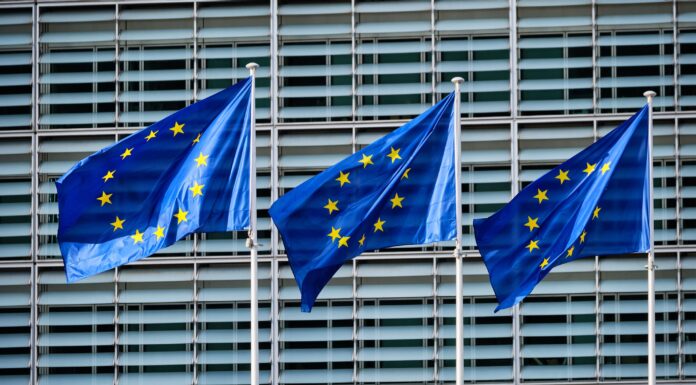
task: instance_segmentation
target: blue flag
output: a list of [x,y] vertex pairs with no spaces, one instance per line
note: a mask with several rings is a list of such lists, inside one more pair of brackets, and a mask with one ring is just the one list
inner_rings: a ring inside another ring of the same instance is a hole
[[499,304],[496,310],[511,307],[525,298],[553,267],[584,257],[644,252],[650,248],[649,221],[649,186],[648,127],[649,111],[647,106],[604,137],[527,186],[509,203],[491,217],[474,221],[475,237]]
[[183,109],[80,161],[56,182],[58,194],[59,212],[58,241],[64,261],[67,280],[72,282],[148,256],[193,232],[220,232],[243,229],[249,222],[249,154],[251,77],[208,98]]
[[310,311],[319,293],[345,261],[367,251],[405,244],[421,244],[452,239],[456,236],[454,172],[459,169],[454,165],[453,113],[454,94],[450,94],[439,103],[408,123],[300,185],[277,200],[270,209],[270,214],[281,234],[293,273],[300,289],[302,311]]

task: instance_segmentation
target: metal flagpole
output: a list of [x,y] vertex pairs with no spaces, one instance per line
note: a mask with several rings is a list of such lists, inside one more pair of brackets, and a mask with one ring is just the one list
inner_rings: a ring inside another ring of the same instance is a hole
[[257,220],[256,209],[256,166],[255,162],[256,154],[255,115],[255,74],[259,64],[251,62],[245,66],[249,70],[252,80],[250,99],[250,162],[249,185],[250,190],[249,195],[249,209],[250,213],[248,237],[245,245],[250,249],[250,331],[251,335],[250,358],[250,385],[259,385],[259,363],[258,340],[258,288],[257,257],[257,243],[256,224]]
[[455,315],[456,319],[455,328],[455,334],[456,342],[455,346],[456,354],[456,362],[455,373],[456,385],[463,385],[464,359],[463,320],[463,287],[462,264],[461,241],[462,237],[461,198],[461,125],[460,117],[461,85],[465,79],[459,77],[455,77],[451,80],[455,86],[454,117],[454,151],[455,174],[456,234],[456,241],[454,250],[456,282],[455,288],[456,292],[455,297]]
[[655,340],[655,275],[654,252],[654,208],[653,175],[653,100],[656,95],[654,91],[648,91],[644,92],[649,108],[648,139],[649,176],[649,218],[650,240],[650,248],[648,252],[648,259],[646,267],[648,274],[648,385],[655,385],[656,373]]

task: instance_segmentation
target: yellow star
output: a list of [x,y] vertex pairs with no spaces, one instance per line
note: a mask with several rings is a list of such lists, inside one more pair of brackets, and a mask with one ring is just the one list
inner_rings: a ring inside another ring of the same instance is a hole
[[604,164],[601,169],[602,175],[604,175],[608,170],[609,172],[611,162],[608,162]]
[[398,149],[394,149],[392,146],[391,148],[391,152],[386,156],[390,158],[392,163],[394,163],[396,159],[402,159],[399,154],[400,150],[400,148]]
[[561,186],[564,182],[565,181],[569,181],[570,179],[568,176],[568,174],[569,170],[563,171],[564,170],[559,170],[559,174],[555,177],[555,179],[559,179]]
[[342,247],[343,246],[348,247],[348,240],[351,238],[348,236],[344,236],[340,238],[338,244],[338,248]]
[[583,230],[582,234],[580,236],[580,243],[584,243],[585,241],[586,234],[587,234],[585,230]]
[[592,220],[593,219],[597,218],[599,217],[599,213],[601,210],[601,208],[597,206],[594,211],[593,214]]
[[590,175],[595,169],[597,165],[597,163],[593,164],[586,163],[586,168],[582,171],[584,172],[588,175]]
[[567,254],[566,258],[571,257],[573,256],[574,248],[574,246],[572,246],[567,250]]
[[358,161],[359,163],[363,164],[363,168],[365,168],[370,164],[374,164],[372,161],[372,157],[373,155],[366,156],[365,154],[362,154],[362,159]]
[[177,224],[180,224],[183,220],[183,222],[187,222],[187,217],[188,211],[183,211],[180,207],[178,213],[173,216],[176,217],[178,221]]
[[133,155],[132,154],[132,152],[133,148],[126,148],[124,152],[120,155],[123,161],[126,157]]
[[529,215],[528,217],[528,221],[524,226],[529,228],[530,232],[534,230],[534,228],[538,228],[541,227],[537,224],[538,218],[538,217],[533,219]]
[[402,203],[402,201],[406,198],[404,197],[399,197],[397,192],[395,195],[392,199],[389,200],[392,202],[392,209],[395,209],[393,208],[398,207],[403,208]]
[[408,175],[411,169],[412,168],[407,168],[404,172],[401,178],[402,179],[406,178],[407,180],[409,177]]
[[143,242],[143,236],[144,234],[140,232],[136,228],[136,232],[133,236],[132,234],[131,237],[134,241],[134,244],[141,243]]
[[174,126],[170,128],[170,130],[171,132],[172,130],[174,138],[177,134],[183,134],[184,132],[183,130],[184,124],[180,124],[177,122],[176,121]]
[[533,196],[535,197],[532,197],[538,199],[538,203],[540,204],[545,200],[549,200],[549,199],[546,194],[548,190],[543,190],[537,189],[537,195]]
[[373,224],[374,228],[374,232],[377,232],[378,230],[383,232],[384,230],[383,228],[383,224],[387,222],[380,219],[382,218],[378,218],[377,222]]
[[358,241],[360,246],[363,246],[366,238],[364,233],[359,241]]
[[101,196],[96,199],[101,202],[101,206],[103,206],[107,203],[109,204],[113,203],[110,200],[110,199],[113,194],[107,194],[103,191]]
[[530,253],[535,249],[539,249],[539,248],[538,244],[539,240],[530,240],[530,243],[524,248],[528,248]]
[[113,231],[115,231],[118,229],[123,229],[123,224],[125,221],[125,219],[121,219],[117,216],[116,215],[115,221],[111,223],[110,224],[114,227]]
[[329,197],[327,205],[323,206],[325,208],[328,210],[329,210],[329,214],[331,215],[333,211],[339,211],[339,209],[337,206],[338,200],[334,201],[332,201]]
[[209,156],[210,155],[204,155],[202,154],[204,153],[200,152],[198,157],[193,160],[197,163],[197,167],[203,166],[207,166],[207,160]]
[[195,144],[200,142],[201,134],[202,133],[199,133],[196,138],[192,141],[192,145],[196,145]]
[[158,225],[157,224],[157,228],[153,235],[156,236],[156,240],[158,240],[164,237],[164,230],[165,228]]
[[340,232],[341,228],[339,228],[337,229],[332,226],[331,231],[327,236],[331,237],[332,242],[336,240],[341,238]]
[[103,182],[107,182],[109,179],[113,179],[116,170],[112,170],[114,171],[107,171],[107,174],[101,178],[105,181]]
[[345,183],[350,183],[349,177],[350,173],[343,173],[342,171],[338,172],[340,173],[339,177],[334,180],[341,182],[340,183],[340,185],[342,188]]
[[151,130],[148,136],[145,137],[146,141],[148,141],[149,142],[150,140],[155,138],[158,131],[153,131]]
[[188,189],[193,193],[193,197],[195,197],[199,195],[203,196],[202,190],[204,187],[204,185],[201,185],[194,181],[194,186]]
[[541,269],[544,269],[547,265],[548,267],[549,262],[549,258],[544,258],[541,264],[539,265]]

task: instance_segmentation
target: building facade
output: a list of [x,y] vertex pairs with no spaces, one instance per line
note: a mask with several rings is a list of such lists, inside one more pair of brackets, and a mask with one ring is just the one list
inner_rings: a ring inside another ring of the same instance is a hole
[[146,125],[247,76],[246,62],[257,61],[258,173],[261,381],[274,384],[450,384],[454,382],[454,266],[451,243],[396,248],[365,254],[344,266],[324,291],[311,314],[299,313],[299,296],[279,238],[266,213],[271,201],[311,176],[410,119],[453,90],[450,78],[462,75],[462,160],[464,240],[465,381],[502,384],[527,382],[636,383],[647,376],[647,316],[645,255],[587,258],[555,269],[521,306],[494,314],[495,300],[473,240],[471,219],[492,214],[529,182],[600,137],[644,105],[643,91],[656,90],[654,140],[658,380],[671,383],[696,381],[696,2],[671,0],[581,0],[243,1],[9,1],[0,2],[0,384],[244,384],[249,382],[249,260],[244,233],[194,235],[149,258],[71,285],[66,285],[56,238],[58,214],[54,181],[80,159]]

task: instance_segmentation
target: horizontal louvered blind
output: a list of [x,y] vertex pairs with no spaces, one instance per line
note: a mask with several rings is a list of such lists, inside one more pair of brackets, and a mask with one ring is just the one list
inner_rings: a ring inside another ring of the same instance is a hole
[[31,125],[32,115],[32,54],[31,50],[32,38],[32,8],[28,7],[3,9],[3,13],[0,17],[0,64],[0,130],[28,129]]
[[352,88],[351,45],[349,41],[334,41],[326,43],[294,43],[290,40],[283,44],[279,52],[282,62],[282,66],[279,73],[281,88],[279,92],[282,101],[279,116],[284,122],[331,119],[335,120],[346,119],[352,117]]
[[[83,7],[76,11],[74,8],[55,8],[41,9],[39,17],[40,26],[39,47],[41,53],[39,57],[39,105],[40,109],[39,128],[113,127],[115,123],[115,70],[115,36],[114,21],[116,17],[113,5],[102,7]],[[90,34],[85,34],[84,30],[89,30]]]
[[[222,378],[235,378],[234,383],[249,384],[250,345],[249,278],[249,267],[247,263],[226,265],[203,265],[198,268],[197,287],[198,300],[201,304],[198,313],[198,330],[197,341],[199,350],[197,361],[200,368],[199,382],[208,383],[217,383]],[[259,360],[261,364],[260,373],[261,383],[269,383],[271,353],[270,348],[271,333],[270,324],[271,310],[268,302],[271,296],[271,272],[269,263],[260,263],[258,273],[258,297],[260,302],[259,315]]]
[[530,35],[521,37],[519,43],[520,52],[518,65],[520,77],[520,103],[519,107],[522,114],[553,114],[588,113],[592,111],[593,83],[592,34],[588,31],[583,33],[569,33],[561,35]]
[[[279,50],[279,100],[280,106],[279,117],[283,122],[325,120],[345,120],[352,117],[352,86],[351,13],[350,3],[318,3],[312,6],[290,2],[279,7],[279,38],[281,46]],[[312,41],[320,37],[321,41]]]
[[247,77],[250,73],[244,66],[250,62],[255,62],[260,65],[256,73],[256,117],[258,122],[267,122],[270,118],[270,18],[270,8],[267,3],[218,3],[212,2],[199,4],[197,12],[197,38],[198,48],[200,89],[197,96],[198,100],[202,99]]
[[311,313],[300,313],[299,308],[299,292],[288,265],[281,265],[279,273],[280,298],[284,300],[280,304],[279,315],[280,325],[279,340],[280,348],[279,355],[279,382],[285,384],[328,383],[352,382],[353,354],[353,343],[352,322],[353,312],[351,274],[351,263],[347,263],[337,273],[321,294]]
[[[605,272],[599,286],[602,293],[600,311],[601,320],[600,331],[602,342],[600,350],[604,364],[602,368],[603,377],[610,379],[644,377],[647,360],[647,347],[645,334],[647,325],[647,302],[644,293],[646,283],[641,277],[644,273],[642,261],[637,259],[615,258],[600,258],[600,270]],[[677,348],[676,294],[663,293],[676,291],[676,258],[668,255],[658,255],[655,262],[660,265],[660,270],[656,275],[656,283],[657,299],[655,308],[657,315],[656,330],[657,338],[656,353],[658,357],[657,375],[661,377],[673,377],[677,375],[675,361],[678,353]]]
[[508,125],[470,125],[463,122],[461,135],[462,143],[462,222],[464,226],[463,237],[463,246],[471,248],[475,248],[475,242],[473,228],[473,219],[488,217],[508,202],[511,197],[511,170],[510,166],[511,156],[510,143],[511,131]]
[[[37,363],[40,383],[57,383],[61,381],[69,381],[75,383],[87,383],[93,381],[104,383],[112,381],[114,360],[113,346],[115,342],[114,325],[115,314],[113,304],[115,300],[113,278],[113,272],[107,272],[72,285],[66,285],[63,269],[44,269],[38,275],[38,282],[42,288],[38,294],[38,302],[39,306],[37,347],[39,351]],[[102,373],[95,377],[92,371]]]
[[15,138],[0,140],[0,259],[28,259],[31,254],[32,219],[31,196],[31,162],[32,143],[31,138]]
[[[465,378],[484,381],[511,381],[513,377],[513,335],[511,311],[504,310],[494,315],[493,311],[496,305],[492,298],[493,293],[488,283],[485,268],[479,260],[469,260],[465,259],[462,270],[464,274],[464,342],[465,373],[469,373]],[[455,381],[455,306],[454,302],[455,288],[455,263],[450,260],[437,261],[438,328],[437,333],[438,359],[442,364],[440,377],[447,381]]]
[[[659,93],[655,99],[654,106],[657,111],[672,110],[674,105],[673,51],[674,47],[672,33],[672,29],[664,31],[628,32],[619,31],[613,32],[600,32],[598,39],[599,51],[597,62],[599,77],[596,84],[599,89],[599,107],[601,112],[628,112],[636,110],[645,104],[645,98],[640,95],[649,88]],[[639,20],[639,17],[630,17],[629,20]]]
[[452,92],[452,86],[451,79],[456,76],[464,77],[464,82],[462,86],[462,102],[461,111],[464,116],[477,116],[500,115],[510,112],[510,87],[509,74],[510,70],[509,53],[509,41],[507,36],[497,36],[495,37],[471,38],[443,37],[436,45],[436,49],[439,56],[436,68],[439,78],[436,88],[436,92],[443,96]]
[[358,62],[356,72],[358,79],[357,92],[358,107],[356,113],[358,117],[363,120],[410,117],[425,110],[431,103],[431,58],[430,42],[429,38],[393,41],[363,38],[358,42],[357,47]]
[[0,274],[0,382],[12,384],[28,384],[30,377],[31,353],[31,310],[30,306],[31,300],[31,269],[4,269]]

